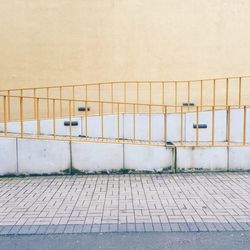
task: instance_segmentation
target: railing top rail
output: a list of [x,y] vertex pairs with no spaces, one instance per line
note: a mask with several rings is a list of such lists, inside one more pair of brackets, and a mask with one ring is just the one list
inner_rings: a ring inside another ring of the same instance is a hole
[[142,81],[144,80],[124,81],[115,81],[105,82],[93,83],[73,84],[57,85],[47,86],[33,87],[19,88],[5,89],[1,89],[0,92],[9,91],[31,90],[37,89],[36,90],[46,89],[65,88],[76,87],[95,86],[109,84],[114,84],[133,83],[133,84],[140,83],[172,83],[179,82],[177,83],[191,82],[212,81],[216,81],[229,79],[237,79],[242,78],[242,79],[246,78],[250,78],[250,76],[231,76],[233,77],[229,77],[209,78],[203,79],[183,80],[148,80]]
[[[139,103],[133,102],[119,102],[91,100],[66,98],[60,98],[40,97],[23,96],[15,95],[8,95],[0,94],[0,97],[4,97],[9,98],[7,97],[14,98],[32,99],[35,100],[37,99],[42,100],[47,100],[54,101],[52,100],[59,101],[63,101],[67,102],[71,101],[85,103],[85,102],[90,103],[97,103],[97,104],[101,103],[105,104],[124,105],[133,105],[144,106],[159,107],[176,108],[174,107],[181,108],[189,108],[182,105],[174,105],[164,104],[166,105],[158,104]],[[250,103],[249,105],[239,105],[237,104],[233,105],[218,104],[214,105],[196,105],[192,107],[201,108],[212,108],[210,107],[219,108],[223,108],[227,107],[236,108],[250,107]],[[190,109],[192,108],[191,106]]]

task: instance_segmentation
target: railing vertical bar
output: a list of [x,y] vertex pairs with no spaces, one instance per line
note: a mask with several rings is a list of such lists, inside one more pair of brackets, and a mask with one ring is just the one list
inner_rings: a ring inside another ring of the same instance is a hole
[[162,82],[162,112],[164,115],[165,109],[165,82]]
[[[87,109],[88,105],[87,107],[88,103],[88,102],[89,101],[85,100],[85,138],[87,141],[88,135],[88,107]],[[86,89],[87,91],[87,88]]]
[[23,126],[23,98],[21,95],[20,100],[20,124],[21,132],[20,130],[21,134],[21,138],[23,138],[23,131],[24,133]]
[[246,131],[247,125],[246,127],[247,124],[246,123],[247,119],[246,114],[247,116],[246,112],[247,110],[245,105],[244,107],[244,119],[243,134],[243,144],[246,145]]
[[153,83],[149,82],[150,92],[150,99],[149,102],[151,106],[152,103],[152,84]]
[[178,92],[177,88],[177,84],[178,84],[176,80],[175,83],[175,112],[177,112],[177,107],[178,99],[177,101],[178,95],[177,90]]
[[196,110],[196,147],[198,145],[199,139],[199,133],[198,129],[199,121],[199,108],[197,105]]
[[136,134],[136,124],[135,109],[135,104],[133,104],[133,141],[135,144]]
[[227,77],[226,82],[226,107],[228,106],[229,92],[229,88],[228,90],[229,84],[229,80]]
[[214,78],[213,83],[213,106],[215,106],[216,92],[216,81]]
[[69,100],[69,131],[70,141],[72,138],[72,100]]
[[181,106],[181,112],[180,127],[180,145],[184,144],[183,143],[183,106]]
[[53,100],[53,130],[54,140],[56,137],[56,107],[55,109],[56,104],[55,106],[56,102],[55,104],[56,100],[54,98]]
[[4,96],[3,99],[4,113],[4,134],[6,137],[7,133],[7,119],[6,115],[7,117],[6,106],[6,96]]
[[60,117],[62,117],[62,86],[61,85],[59,90],[60,92]]
[[242,90],[241,92],[242,84],[242,79],[243,78],[239,77],[239,105],[238,103],[240,109],[241,103],[241,96],[242,92],[241,94]]
[[8,121],[12,120],[11,119],[11,114],[10,105],[11,107],[10,100],[10,90],[8,90]]
[[200,85],[200,104],[201,108],[200,108],[202,112],[203,106],[203,80],[201,80]]
[[137,101],[136,99],[137,107],[137,114],[139,111],[139,82],[137,82],[137,92],[136,90],[137,96]]
[[75,105],[75,86],[71,87],[74,89],[72,89],[73,101],[73,116],[77,115],[76,114]]
[[47,92],[46,90],[47,94],[46,95],[47,97],[47,117],[49,120],[50,113],[49,100],[49,88],[46,88]]
[[101,86],[99,82],[98,87],[98,97],[99,111],[99,115],[101,115]]
[[151,138],[152,140],[151,135],[151,131],[152,133],[151,128],[151,124],[152,126],[151,121],[151,105],[149,105],[149,144],[151,144]]
[[114,112],[114,94],[113,87],[113,83],[111,83],[111,93],[112,107],[112,115]]
[[126,82],[122,83],[124,84],[124,111],[126,114],[126,101],[127,97],[126,88],[127,90],[126,86]]
[[33,99],[34,105],[33,103],[34,107],[34,118],[35,120],[37,115],[36,112],[36,90],[34,87],[33,92]]
[[227,122],[227,135],[228,139],[227,137],[228,141],[228,145],[230,145],[230,141],[231,137],[230,132],[231,134],[230,128],[231,130],[230,125],[231,127],[230,117],[231,109],[229,105],[228,107],[228,112],[227,119],[228,117]]
[[120,141],[120,111],[119,102],[117,105],[117,114],[118,128],[118,137],[117,135],[118,139],[118,144]]
[[102,142],[104,139],[104,123],[103,108],[103,102],[101,102],[101,129],[102,129],[101,133],[102,137]]
[[190,104],[189,106],[190,102],[190,81],[188,81],[188,112],[190,109]]
[[39,102],[39,98],[36,98],[36,104],[37,112],[36,110],[37,115],[36,119],[37,123],[37,137],[40,137],[40,113],[39,106],[40,106]]
[[214,146],[214,134],[215,128],[214,130],[215,123],[214,119],[215,115],[215,108],[213,105],[212,110],[212,146]]
[[166,144],[167,140],[167,106],[165,106],[164,115],[164,141]]

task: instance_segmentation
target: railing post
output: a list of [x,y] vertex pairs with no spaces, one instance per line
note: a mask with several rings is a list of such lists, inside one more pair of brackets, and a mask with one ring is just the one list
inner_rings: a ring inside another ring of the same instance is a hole
[[188,81],[188,112],[190,109],[190,104],[189,106],[190,102],[190,81]]
[[60,91],[59,89],[60,93],[60,116],[62,119],[62,86],[60,86]]
[[39,98],[36,98],[36,104],[37,112],[36,110],[37,116],[36,118],[37,122],[37,137],[40,137],[40,119],[39,104],[40,106],[39,102]]
[[117,105],[117,114],[118,128],[118,144],[120,141],[120,111],[119,102]]
[[54,140],[56,137],[56,112],[55,105],[56,107],[55,103],[55,99],[53,99],[53,130]]
[[137,104],[137,114],[139,111],[139,82],[137,82],[137,92],[136,90],[137,98],[136,102]]
[[227,137],[228,141],[228,145],[230,145],[230,131],[231,133],[230,128],[230,124],[231,126],[230,119],[230,113],[231,109],[229,105],[228,107],[228,111],[226,112],[228,112],[227,117],[227,135],[228,139]]
[[72,100],[69,100],[69,131],[70,141],[72,138]]
[[124,84],[124,113],[126,113],[126,101],[127,97],[126,88],[126,82],[122,83]]
[[181,106],[181,112],[180,127],[180,145],[184,144],[183,143],[183,106]]
[[11,119],[11,115],[10,104],[10,90],[8,90],[8,121],[12,120]]
[[214,78],[213,83],[213,106],[215,106],[216,92],[216,81]]
[[244,106],[244,118],[243,133],[243,145],[246,145],[246,127],[247,129],[246,122],[246,118],[247,120],[246,114],[246,110],[247,112],[246,106]]
[[113,87],[113,83],[111,83],[111,94],[112,108],[112,115],[114,112],[114,94]]
[[178,84],[176,80],[175,82],[175,112],[177,112],[177,107],[178,99],[177,101],[178,95],[177,90],[178,92],[177,84]]
[[166,144],[167,140],[167,106],[165,106],[164,117],[164,141]]
[[23,128],[23,98],[21,95],[20,100],[20,124],[21,132],[20,130],[21,134],[21,138],[23,138],[23,131],[24,133]]
[[150,92],[150,102],[149,102],[151,106],[152,102],[152,84],[153,83],[149,82]]
[[215,132],[214,125],[215,125],[214,118],[215,112],[215,108],[213,105],[212,110],[212,146],[214,146],[214,130]]
[[34,105],[33,103],[34,107],[34,118],[36,121],[36,114],[37,116],[36,111],[36,90],[34,87],[33,92],[33,99]]
[[101,102],[100,104],[101,98],[101,88],[100,90],[101,87],[99,82],[98,87],[98,97],[99,111],[99,115],[101,115]]
[[241,92],[242,83],[242,79],[240,76],[239,81],[239,105],[238,103],[240,109],[241,103],[241,94],[242,90]]
[[77,115],[76,114],[75,105],[75,86],[71,87],[74,89],[72,89],[73,101],[73,116]]
[[228,87],[229,83],[229,79],[227,77],[226,82],[226,108],[228,105],[228,101],[229,95],[228,97],[229,91],[228,89],[229,85]]
[[199,108],[197,105],[196,110],[196,146],[198,146],[199,140],[199,133],[198,129],[199,121]]
[[101,102],[101,129],[102,143],[104,139],[104,123],[103,108],[103,102]]
[[200,85],[200,100],[201,112],[203,109],[203,80],[201,80]]
[[6,105],[6,96],[2,97],[5,99],[3,99],[4,113],[4,134],[6,137],[7,133],[7,120]]
[[152,140],[151,135],[151,131],[152,133],[151,128],[151,104],[147,107],[149,107],[149,143],[150,145]]
[[47,92],[47,117],[49,120],[50,113],[49,100],[49,88],[46,88]]
[[135,104],[133,104],[133,141],[135,144],[136,134],[136,120],[135,117],[136,119],[135,114]]
[[88,105],[87,107],[88,103],[88,102],[89,101],[85,100],[85,137],[87,141],[88,135],[88,107],[87,109]]
[[162,82],[162,112],[164,115],[164,109],[165,105],[164,107],[165,103],[165,82]]

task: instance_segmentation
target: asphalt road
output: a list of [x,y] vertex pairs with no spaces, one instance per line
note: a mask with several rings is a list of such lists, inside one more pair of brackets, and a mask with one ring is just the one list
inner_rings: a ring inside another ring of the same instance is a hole
[[35,235],[3,236],[0,237],[0,249],[3,250],[62,250],[71,249],[73,250],[86,249],[131,250],[137,250],[141,249],[145,250],[158,249],[170,249],[177,250],[182,249],[189,250],[224,249],[229,250],[233,249],[248,250],[250,249],[250,231],[246,231],[244,232],[207,232],[199,233],[195,232],[179,233],[128,233],[86,234]]

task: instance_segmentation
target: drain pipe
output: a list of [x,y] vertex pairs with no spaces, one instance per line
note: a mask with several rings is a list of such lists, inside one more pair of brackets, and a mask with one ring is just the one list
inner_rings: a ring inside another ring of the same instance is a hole
[[172,163],[173,161],[172,168],[174,169],[174,173],[177,173],[177,148],[174,144],[173,142],[169,141],[167,141],[165,147],[166,145],[166,149],[171,148],[172,150]]

